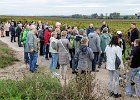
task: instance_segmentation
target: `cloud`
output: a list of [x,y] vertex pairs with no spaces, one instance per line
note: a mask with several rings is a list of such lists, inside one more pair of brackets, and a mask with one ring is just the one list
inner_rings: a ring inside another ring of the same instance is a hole
[[87,0],[78,0],[80,1],[72,0],[13,0],[0,0],[0,8],[1,10],[0,15],[37,15],[69,15],[77,13],[82,14],[86,14],[84,15],[95,13],[104,13],[119,12],[122,14],[134,14],[140,11],[140,0],[115,0],[117,1],[111,0]]

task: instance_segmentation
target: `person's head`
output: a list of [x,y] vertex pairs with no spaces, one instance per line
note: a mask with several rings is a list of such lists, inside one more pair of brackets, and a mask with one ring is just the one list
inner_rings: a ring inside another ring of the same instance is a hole
[[88,45],[88,40],[89,42],[88,37],[84,37],[82,38],[80,43],[83,45]]
[[66,38],[67,34],[67,31],[62,31],[61,33],[61,37]]
[[119,46],[119,39],[117,35],[116,35],[112,37],[110,44],[112,47],[112,45]]
[[74,36],[78,35],[78,33],[79,33],[77,29],[73,29],[72,32]]
[[60,28],[61,27],[61,23],[60,22],[56,22],[55,26],[57,27],[55,28]]
[[56,28],[55,30],[57,33],[58,34],[62,33],[61,32],[60,28]]
[[131,27],[132,29],[136,28],[136,23],[132,22],[134,23],[131,23]]
[[28,23],[25,27],[28,29],[30,29],[30,25]]
[[93,24],[90,24],[89,27],[92,28],[93,26]]
[[120,31],[118,31],[116,32],[118,37],[121,38],[122,38],[122,32]]
[[12,22],[11,25],[14,26],[14,22]]
[[140,46],[140,39],[136,39],[134,42],[134,47],[139,46]]
[[100,28],[96,27],[95,30],[96,33],[99,34],[100,34]]
[[18,27],[22,28],[22,24],[21,23],[17,25],[20,26]]
[[101,24],[106,25],[106,22],[104,21],[101,22],[103,23]]
[[106,27],[104,28],[103,29],[103,33],[108,33],[108,28]]
[[31,25],[30,28],[30,29],[35,35],[37,32],[37,27],[35,25]]
[[67,30],[68,32],[72,32],[72,27],[70,26],[68,26]]
[[51,24],[49,27],[48,25],[48,29],[51,33],[53,29],[53,26]]
[[84,35],[84,29],[81,28],[79,31],[79,35]]
[[54,31],[51,33],[51,37],[57,38],[57,33],[58,32]]

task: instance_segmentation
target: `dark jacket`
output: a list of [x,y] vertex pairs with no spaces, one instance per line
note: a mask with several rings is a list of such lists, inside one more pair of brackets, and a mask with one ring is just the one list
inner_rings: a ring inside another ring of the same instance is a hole
[[22,31],[23,30],[19,27],[17,27],[16,32],[16,36],[19,37]]
[[87,36],[89,33],[93,33],[94,32],[94,28],[92,27],[93,28],[90,27],[88,28],[87,29]]
[[130,35],[131,42],[134,42],[136,38],[137,40],[139,37],[139,32],[137,28],[134,28],[131,32],[131,37]]
[[11,35],[15,35],[16,31],[15,33],[15,27],[14,26],[10,26],[10,29]]
[[77,69],[82,71],[91,70],[92,68],[92,60],[94,59],[94,55],[91,49],[92,48],[87,47],[89,46],[84,45],[80,45],[78,49],[76,49],[75,57],[79,58],[78,59],[78,64]]
[[108,29],[109,32],[109,27],[106,23],[105,25],[102,25],[101,29],[101,33],[106,26]]
[[131,67],[132,68],[136,68],[140,67],[140,46],[137,46],[136,48],[135,46],[131,53],[132,59],[130,68]]

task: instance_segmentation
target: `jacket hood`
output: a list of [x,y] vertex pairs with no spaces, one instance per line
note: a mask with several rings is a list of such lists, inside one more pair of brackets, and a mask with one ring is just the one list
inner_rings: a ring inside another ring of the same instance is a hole
[[107,39],[108,37],[107,33],[103,33],[102,36],[104,39]]
[[85,45],[80,45],[80,47],[79,48],[82,53],[83,54],[87,54],[87,46]]

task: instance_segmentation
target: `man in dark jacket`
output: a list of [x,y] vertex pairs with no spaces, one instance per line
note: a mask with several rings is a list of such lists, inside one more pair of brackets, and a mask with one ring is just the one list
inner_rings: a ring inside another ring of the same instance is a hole
[[22,31],[22,24],[18,24],[18,26],[16,30],[16,35],[18,38],[18,43],[19,47],[22,47],[20,39],[20,35]]
[[15,38],[15,34],[16,32],[15,31],[14,22],[12,22],[10,27],[11,37],[11,41],[12,43],[14,39],[14,42],[16,42]]
[[89,24],[91,25],[87,28],[87,37],[89,33],[93,33],[94,31],[93,24]]
[[108,33],[109,31],[109,27],[104,20],[102,23],[101,32],[103,32],[103,30],[106,26],[108,29]]
[[130,36],[130,40],[132,45],[134,45],[135,38],[136,39],[140,38],[139,37],[139,31],[136,26],[136,23],[131,23],[131,26],[132,30]]

